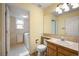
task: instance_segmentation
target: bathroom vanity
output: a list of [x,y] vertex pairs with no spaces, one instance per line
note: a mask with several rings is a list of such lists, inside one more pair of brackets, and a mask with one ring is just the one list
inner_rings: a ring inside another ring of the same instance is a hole
[[[57,35],[47,34],[43,34],[45,35],[41,36],[41,43],[44,44],[44,40],[46,40],[47,44],[47,53],[46,51],[47,56],[78,56],[79,49],[78,45],[78,42],[79,36],[73,36],[69,35],[71,36],[67,35],[62,38],[65,40],[62,40],[61,35]],[[72,39],[73,38],[75,39]]]
[[78,43],[66,41],[62,41],[59,39],[53,38],[49,40],[47,40],[47,56],[78,56]]

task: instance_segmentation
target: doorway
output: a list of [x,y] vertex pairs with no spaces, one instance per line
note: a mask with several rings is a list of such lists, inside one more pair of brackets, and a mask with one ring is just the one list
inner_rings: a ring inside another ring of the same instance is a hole
[[[6,47],[6,55],[11,56],[18,56],[25,51],[25,53],[27,49],[25,44],[24,40],[27,41],[27,40],[24,39],[24,35],[26,33],[30,33],[29,30],[30,26],[29,28],[29,12],[28,11],[21,8],[19,8],[15,6],[8,4],[6,4],[6,16],[5,21],[6,19],[5,24],[6,24],[5,27],[6,28],[5,31],[6,37],[5,35],[6,39],[6,43],[5,41]],[[30,44],[29,40],[30,42],[30,37],[27,37],[27,39],[29,39],[28,43],[29,42]]]

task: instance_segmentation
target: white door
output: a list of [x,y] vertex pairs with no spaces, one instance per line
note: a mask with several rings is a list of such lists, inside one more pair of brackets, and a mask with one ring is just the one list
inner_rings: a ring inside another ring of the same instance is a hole
[[6,55],[8,55],[10,50],[10,19],[9,10],[7,6],[6,5],[6,9],[5,22],[5,28],[6,26],[5,31],[5,45],[6,51]]

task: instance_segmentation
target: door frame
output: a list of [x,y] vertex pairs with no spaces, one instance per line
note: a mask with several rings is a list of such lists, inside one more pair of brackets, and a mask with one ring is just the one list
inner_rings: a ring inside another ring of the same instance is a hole
[[6,23],[8,26],[6,18],[6,14],[7,10],[6,12],[7,7],[6,9],[7,6],[4,2],[2,5],[2,56],[7,56],[8,54],[8,49],[7,51],[8,48],[7,47],[9,43],[7,43],[6,35],[7,35],[6,27]]
[[6,53],[5,44],[5,3],[3,3],[2,6],[2,56],[5,56],[6,55],[5,51]]
[[10,50],[10,13],[9,9],[7,5],[5,5],[5,48],[6,52],[5,50],[6,55],[8,55]]

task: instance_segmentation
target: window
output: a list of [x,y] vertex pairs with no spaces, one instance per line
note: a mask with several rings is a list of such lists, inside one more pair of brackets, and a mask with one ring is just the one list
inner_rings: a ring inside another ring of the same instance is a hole
[[22,19],[16,19],[16,29],[24,29],[24,20]]

